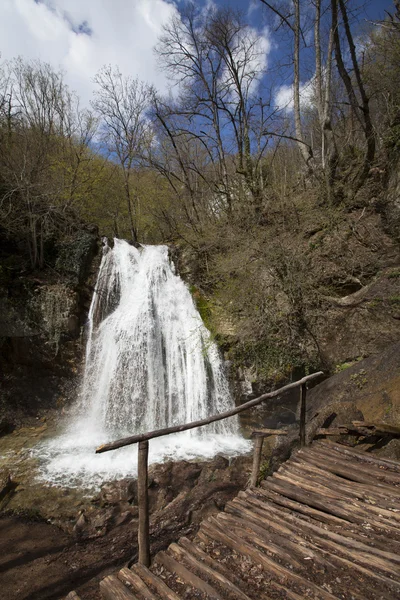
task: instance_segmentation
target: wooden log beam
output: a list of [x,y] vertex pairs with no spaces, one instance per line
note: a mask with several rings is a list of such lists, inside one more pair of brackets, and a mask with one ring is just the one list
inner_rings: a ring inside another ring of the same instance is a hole
[[301,383],[300,392],[300,431],[299,435],[300,439],[300,446],[303,447],[306,445],[306,400],[307,382]]
[[372,501],[383,508],[391,508],[396,509],[398,505],[398,498],[392,498],[390,494],[369,486],[365,486],[356,482],[350,482],[345,479],[327,471],[305,462],[296,457],[292,457],[290,463],[281,466],[280,471],[283,473],[289,473],[293,472],[298,475],[301,474],[306,475],[310,480],[327,485],[328,484],[335,489],[342,492],[345,495],[357,498],[369,503]]
[[231,569],[229,564],[215,560],[196,544],[185,537],[179,538],[179,545],[187,550],[194,557],[203,564],[218,572],[234,584],[238,588],[244,584],[247,588],[246,584],[240,576],[240,571],[236,571]]
[[[382,583],[399,587],[398,579],[400,571],[395,554],[376,551],[365,544],[344,537],[338,534],[322,528],[297,516],[286,513],[278,509],[271,510],[271,506],[267,505],[263,508],[254,509],[254,513],[259,514],[260,524],[268,524],[275,522],[277,526],[283,523],[292,527],[294,536],[301,532],[312,537],[312,542],[307,542],[316,554],[323,549],[327,552],[329,561],[338,561],[347,563],[350,559],[355,568],[365,575]],[[375,571],[380,571],[393,576],[394,580],[389,578],[385,575],[380,575]],[[240,500],[237,504],[243,504]],[[371,565],[373,570],[369,569]]]
[[261,565],[264,570],[274,576],[280,581],[291,582],[307,591],[308,597],[312,591],[314,596],[323,600],[336,600],[335,596],[321,588],[315,584],[290,570],[258,550],[251,544],[243,540],[234,533],[229,531],[214,517],[211,517],[207,520],[203,521],[201,526],[200,531],[205,533],[211,540],[216,540],[222,543],[235,552],[247,556],[257,565]]
[[145,566],[138,564],[134,564],[131,570],[137,573],[141,578],[149,587],[154,588],[161,598],[165,600],[181,600],[177,594],[167,586],[165,582],[154,574]]
[[288,431],[286,430],[274,429],[267,429],[263,428],[263,429],[252,430],[251,437],[263,437],[276,436],[287,435]]
[[154,431],[127,437],[119,440],[101,445],[96,449],[96,453],[102,453],[129,445],[167,435],[180,432],[207,425],[220,420],[228,418],[258,405],[266,400],[278,397],[283,393],[289,390],[321,377],[324,372],[318,372],[307,376],[298,381],[289,384],[277,390],[267,393],[240,406],[211,417],[193,422]]
[[[250,506],[251,510],[264,516],[264,519],[267,526],[274,526],[279,527],[282,535],[288,535],[286,531],[289,522],[293,529],[289,534],[293,540],[294,539],[301,543],[302,538],[297,535],[302,529],[311,531],[314,537],[333,541],[341,547],[345,546],[369,554],[376,556],[388,563],[383,565],[384,569],[388,568],[388,572],[398,577],[400,573],[400,558],[398,554],[379,549],[365,543],[365,538],[350,536],[343,535],[343,531],[339,533],[318,525],[314,522],[308,521],[294,513],[288,513],[277,507],[274,507],[269,504],[261,502],[253,496],[248,495],[245,499],[237,499],[226,506],[230,507],[236,503]],[[340,552],[339,548],[334,548],[334,550]],[[297,536],[293,539],[293,534]]]
[[385,489],[393,496],[400,497],[400,488],[395,486],[400,484],[400,474],[372,466],[364,465],[361,463],[355,464],[344,456],[334,455],[325,448],[318,447],[318,449],[308,448],[306,452],[299,450],[298,455],[306,461],[328,469],[338,475],[346,477],[351,480]]
[[122,582],[127,587],[140,595],[141,600],[158,600],[158,597],[153,594],[146,584],[138,574],[125,567],[120,570],[117,576]]
[[314,444],[318,447],[324,447],[331,451],[337,452],[341,455],[343,455],[380,467],[397,472],[400,472],[400,462],[385,458],[376,456],[365,451],[359,450],[357,448],[345,446],[340,444],[337,444],[331,441],[319,441]]
[[149,510],[148,487],[148,453],[149,443],[147,440],[139,443],[138,452],[138,500],[139,522],[138,538],[139,552],[138,562],[146,567],[150,567],[150,552],[149,529]]
[[[360,531],[355,527],[344,520],[333,515],[326,513],[289,499],[265,488],[259,488],[240,492],[238,497],[246,499],[252,502],[256,501],[262,505],[266,501],[273,504],[272,507],[281,507],[289,510],[292,515],[304,515],[311,518],[308,522],[320,523],[324,526],[327,525],[330,531],[340,533],[340,535],[366,543],[371,543],[376,547],[382,550],[386,551],[387,545],[387,536],[378,534],[374,531],[372,536],[361,528]],[[400,550],[400,542],[393,539],[391,541],[392,545]],[[288,514],[287,510],[284,512]]]
[[138,596],[134,595],[115,575],[110,575],[103,579],[100,583],[100,589],[101,597],[105,600],[138,600]]
[[179,545],[174,543],[169,546],[168,550],[176,559],[180,563],[184,562],[188,565],[190,570],[193,569],[217,586],[221,588],[228,597],[237,600],[249,600],[251,599],[226,577],[215,569],[219,567],[217,561],[215,561],[212,567],[199,560],[194,556],[184,547],[179,542]]
[[263,443],[264,437],[256,437],[254,446],[252,471],[250,481],[250,486],[255,487],[257,483],[259,475]]
[[384,436],[398,438],[400,437],[400,430],[399,428],[382,425],[375,425],[362,422],[354,422],[350,424],[340,425],[338,427],[326,428],[322,428],[318,429],[315,435],[328,436],[348,435],[365,436],[363,437],[372,436]]
[[[162,551],[157,554],[157,563],[163,565],[169,572],[189,586],[197,591],[197,593],[204,594],[215,600],[223,600],[223,598],[219,592],[212,586],[185,567],[182,563],[177,561],[170,555]],[[195,597],[193,594],[188,597]]]

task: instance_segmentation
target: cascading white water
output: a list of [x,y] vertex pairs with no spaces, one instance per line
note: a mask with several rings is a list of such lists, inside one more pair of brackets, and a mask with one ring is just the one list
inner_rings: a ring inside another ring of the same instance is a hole
[[[170,263],[167,246],[144,246],[138,249],[121,240],[115,239],[113,248],[105,247],[89,315],[85,371],[81,393],[74,417],[65,435],[44,445],[41,454],[45,457],[41,476],[55,483],[74,485],[95,485],[106,479],[134,474],[136,466],[131,447],[101,455],[94,455],[94,448],[102,443],[121,437],[196,420],[227,410],[233,405],[221,358],[209,332],[204,325],[186,285],[175,273],[174,266]],[[238,420],[234,417],[205,427],[150,441],[150,463],[172,458],[210,457],[219,452],[235,454],[248,449],[248,443],[238,433]]]

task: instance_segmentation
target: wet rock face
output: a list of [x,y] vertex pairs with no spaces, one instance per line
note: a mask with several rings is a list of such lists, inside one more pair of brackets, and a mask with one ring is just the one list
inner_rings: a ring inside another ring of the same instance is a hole
[[69,277],[73,281],[79,284],[84,283],[88,276],[91,264],[96,253],[98,241],[96,232],[89,232],[83,231],[78,234],[72,239],[60,245],[58,256],[55,264],[55,268],[61,275]]
[[[309,391],[307,402],[308,436],[311,440],[317,428],[333,426],[350,422],[354,420],[361,420],[398,426],[400,419],[400,342],[389,346],[385,351],[358,362],[336,374]],[[393,440],[392,448],[400,447],[399,440]]]
[[[149,470],[149,498],[152,536],[160,548],[167,545],[167,541],[177,535],[194,530],[203,518],[224,508],[226,502],[235,496],[238,491],[245,488],[249,477],[251,465],[251,457],[239,457],[229,460],[221,455],[211,461],[195,462],[182,461],[165,463],[151,466]],[[133,528],[138,526],[137,481],[131,478],[126,478],[121,480],[107,483],[103,485],[100,492],[92,501],[90,507],[78,512],[74,524],[63,523],[64,528],[71,530],[80,539],[103,536],[112,529],[131,523]]]
[[[48,408],[59,408],[75,385],[83,354],[83,346],[80,342],[81,329],[86,320],[92,292],[91,288],[97,267],[93,260],[98,248],[98,240],[96,232],[86,230],[78,232],[69,239],[54,243],[46,262],[49,267],[37,272],[30,272],[26,264],[13,262],[17,265],[7,271],[7,278],[0,281],[0,418],[19,425],[33,416],[42,416],[42,411]],[[10,261],[10,257],[1,261]]]

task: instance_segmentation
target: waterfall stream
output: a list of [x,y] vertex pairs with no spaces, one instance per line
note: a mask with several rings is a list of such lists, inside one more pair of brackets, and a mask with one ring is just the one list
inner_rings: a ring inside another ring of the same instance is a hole
[[[42,445],[39,452],[42,460],[41,477],[54,484],[91,487],[99,485],[102,481],[136,474],[136,447],[129,447],[106,454],[94,455],[94,448],[102,443],[125,436],[201,419],[234,407],[221,357],[209,331],[204,325],[187,286],[175,272],[174,265],[170,262],[167,246],[144,246],[138,249],[116,238],[112,249],[105,245],[88,319],[85,369],[78,401],[66,430],[62,435]],[[232,418],[204,427],[150,441],[150,462],[211,457],[218,453],[233,455],[248,450],[248,442],[239,435],[237,417]]]

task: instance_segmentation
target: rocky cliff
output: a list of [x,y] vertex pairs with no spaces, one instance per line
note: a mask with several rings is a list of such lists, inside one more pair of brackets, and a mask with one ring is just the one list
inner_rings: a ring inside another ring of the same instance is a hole
[[21,247],[3,238],[0,244],[0,368],[1,376],[0,399],[0,419],[3,429],[27,420],[41,418],[45,409],[54,408],[61,410],[64,403],[74,388],[81,363],[83,348],[81,341],[82,328],[86,319],[91,297],[94,276],[97,266],[95,257],[98,252],[98,239],[96,230],[88,227],[60,240],[55,240],[46,250],[46,267],[40,271],[31,271]]

